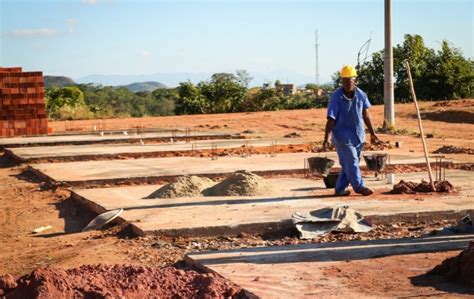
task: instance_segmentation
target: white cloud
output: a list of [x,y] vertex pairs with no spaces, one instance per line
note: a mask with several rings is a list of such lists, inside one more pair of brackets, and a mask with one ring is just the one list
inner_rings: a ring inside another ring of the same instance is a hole
[[98,0],[81,0],[81,2],[82,4],[93,5],[97,4]]
[[142,50],[139,54],[142,58],[147,59],[151,57],[151,53],[150,52],[146,50]]
[[76,27],[79,22],[79,20],[71,18],[67,19],[65,21],[67,28],[66,32],[69,33],[74,33]]
[[79,20],[72,18],[68,18],[70,19],[66,19],[65,21],[68,26],[74,26],[78,24],[79,22]]
[[184,48],[179,48],[176,52],[177,56],[181,57],[185,57],[187,52],[188,51]]
[[36,29],[15,29],[8,32],[7,35],[15,37],[29,38],[36,37],[50,37],[58,35],[60,33],[58,30],[49,28],[40,28]]
[[59,30],[58,29],[46,28],[28,28],[14,29],[5,32],[5,36],[8,36],[18,38],[37,38],[52,37],[60,35],[69,34],[73,34],[76,30],[77,24],[79,24],[79,20],[74,18],[64,19],[65,27],[67,27]]
[[101,4],[105,3],[109,5],[114,4],[115,1],[113,0],[81,0],[81,3],[87,5],[94,5],[99,4],[99,1]]

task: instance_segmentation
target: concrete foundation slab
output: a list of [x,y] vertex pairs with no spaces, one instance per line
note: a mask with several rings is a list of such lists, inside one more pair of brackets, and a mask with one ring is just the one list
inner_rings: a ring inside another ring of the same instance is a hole
[[140,143],[140,140],[146,141],[163,142],[169,142],[172,137],[176,141],[181,140],[193,140],[218,139],[243,138],[239,135],[235,135],[227,133],[190,132],[186,133],[182,132],[157,132],[136,134],[132,133],[126,135],[124,134],[106,134],[102,135],[98,133],[96,134],[64,135],[52,136],[24,137],[4,138],[0,138],[0,148],[4,149],[7,148],[23,147],[53,145],[71,145],[117,143]]
[[[392,221],[441,218],[458,218],[468,212],[474,212],[474,191],[471,187],[473,176],[472,172],[457,170],[447,171],[447,177],[459,190],[459,194],[439,196],[420,194],[409,197],[394,195],[385,195],[384,198],[355,196],[347,197],[333,197],[333,189],[326,189],[321,181],[307,180],[291,178],[270,179],[270,182],[279,187],[279,197],[210,197],[163,199],[146,199],[146,197],[161,186],[153,185],[128,187],[73,190],[72,196],[97,213],[119,208],[124,208],[122,219],[130,223],[138,235],[151,234],[203,236],[212,235],[247,233],[263,233],[278,230],[287,230],[293,227],[290,219],[293,212],[305,212],[329,206],[349,205],[354,209],[371,218],[374,223],[382,223]],[[409,173],[398,176],[398,179],[418,181],[427,177],[426,173]],[[377,189],[393,187],[382,181],[368,180],[366,184]]]
[[298,245],[275,247],[252,248],[224,251],[196,253],[187,255],[185,261],[205,271],[214,272],[234,282],[250,293],[261,298],[309,298],[333,296],[353,298],[357,295],[364,297],[371,296],[370,292],[365,294],[356,294],[336,280],[329,280],[322,275],[324,268],[334,264],[385,256],[426,252],[433,252],[466,249],[470,241],[474,241],[474,235],[456,235],[456,236],[413,239],[401,239],[343,242]]
[[[279,154],[273,157],[269,155],[256,155],[248,157],[219,157],[216,161],[209,158],[183,157],[159,158],[122,160],[52,163],[43,163],[32,165],[28,169],[47,180],[66,183],[72,186],[128,183],[137,182],[151,182],[165,178],[171,178],[182,175],[201,175],[210,176],[223,175],[244,169],[258,174],[290,172],[294,173],[303,172],[305,168],[305,159],[318,155],[313,153],[294,153],[292,154]],[[391,164],[423,164],[425,159],[419,156],[406,154],[391,154]],[[324,155],[337,161],[335,151]],[[360,165],[365,165],[363,160]]]
[[46,146],[12,148],[5,150],[6,154],[16,161],[22,162],[33,163],[39,160],[53,159],[56,161],[92,160],[100,158],[115,159],[119,157],[151,157],[155,154],[170,152],[196,152],[202,150],[206,150],[231,149],[243,147],[268,147],[270,150],[274,144],[280,145],[303,144],[302,140],[285,138],[276,140],[272,139],[234,139],[202,140],[186,142],[187,141],[180,141],[171,143],[147,144],[142,145],[141,143],[131,144],[102,144],[80,145]]

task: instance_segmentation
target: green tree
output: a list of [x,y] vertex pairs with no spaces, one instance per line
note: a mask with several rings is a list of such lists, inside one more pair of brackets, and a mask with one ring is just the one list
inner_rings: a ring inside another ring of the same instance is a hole
[[[409,61],[416,93],[419,99],[430,100],[446,100],[456,98],[467,98],[473,96],[474,86],[474,65],[472,60],[464,58],[459,50],[453,47],[445,40],[441,45],[441,50],[435,51],[425,46],[423,39],[420,35],[412,35],[406,34],[403,43],[396,46],[393,51],[394,59],[394,84],[395,98],[398,103],[411,100],[408,78],[405,61]],[[379,104],[383,103],[384,69],[383,50],[374,53],[371,59],[361,66],[358,70],[358,86],[367,93],[372,103]],[[340,83],[339,73],[333,76],[336,88]]]
[[439,98],[445,100],[453,98],[466,98],[474,96],[474,61],[464,59],[460,50],[453,47],[450,47],[448,41],[443,41],[441,49],[436,57],[431,69],[433,74],[432,77],[436,78],[432,85],[436,85]]
[[218,113],[235,112],[240,111],[247,88],[241,85],[233,74],[221,73],[214,74],[209,82],[200,82],[198,85],[203,96],[207,98],[209,102],[209,113]]
[[249,83],[253,80],[253,77],[245,70],[237,70],[236,73],[236,79],[238,83],[242,86],[246,88],[248,88]]
[[200,88],[189,81],[180,83],[178,87],[178,93],[179,97],[176,103],[176,114],[199,114],[206,113],[209,109],[210,104],[207,98],[201,94]]
[[148,108],[152,115],[171,115],[175,114],[176,101],[177,102],[179,98],[178,88],[161,88],[153,91],[152,95],[154,99],[154,105]]
[[380,51],[373,54],[370,61],[366,62],[362,65],[358,71],[357,84],[368,96],[372,104],[383,104],[384,80],[384,66],[383,53],[384,52]]
[[411,98],[408,78],[405,61],[409,62],[414,84],[417,89],[417,96],[421,99],[430,99],[432,93],[430,83],[429,72],[428,66],[433,59],[435,54],[433,50],[426,47],[423,38],[419,35],[414,35],[406,34],[402,45],[398,45],[393,49],[394,57],[395,97],[400,101],[405,102]]
[[89,109],[84,100],[84,93],[77,87],[73,86],[71,87],[55,87],[46,89],[45,95],[46,101],[46,108],[48,112],[48,116],[53,119],[62,120],[85,119],[93,118],[93,113]]
[[319,86],[317,84],[313,83],[309,83],[305,85],[305,87],[307,90],[311,90],[312,92],[316,92],[319,88]]
[[45,96],[46,100],[46,108],[49,113],[57,112],[61,107],[66,106],[75,107],[80,106],[85,104],[84,99],[84,94],[78,87],[72,86],[70,87],[54,87],[46,90]]

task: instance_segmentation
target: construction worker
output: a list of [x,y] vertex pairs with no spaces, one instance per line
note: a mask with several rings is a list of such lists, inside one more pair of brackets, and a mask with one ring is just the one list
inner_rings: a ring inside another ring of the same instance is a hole
[[373,194],[373,190],[365,186],[362,178],[359,163],[364,142],[365,142],[365,131],[364,122],[367,127],[370,134],[371,143],[378,143],[378,139],[372,126],[371,117],[368,109],[371,105],[366,94],[356,86],[356,81],[357,73],[354,67],[346,65],[341,69],[340,74],[342,78],[342,87],[338,88],[332,95],[327,110],[327,120],[323,145],[324,149],[329,147],[328,137],[332,131],[332,142],[336,149],[341,167],[341,170],[336,185],[335,190],[336,196],[346,196],[351,193],[347,189],[350,183],[355,193],[367,196]]

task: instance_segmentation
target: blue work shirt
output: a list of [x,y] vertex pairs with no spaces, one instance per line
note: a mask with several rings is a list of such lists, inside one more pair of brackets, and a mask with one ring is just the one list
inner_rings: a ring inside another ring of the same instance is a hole
[[332,138],[334,144],[344,145],[349,144],[356,145],[365,142],[365,127],[362,113],[364,109],[368,109],[371,105],[366,94],[360,89],[356,87],[354,98],[351,100],[347,99],[344,95],[342,87],[339,87],[332,95],[328,106],[327,117],[333,118],[335,122],[332,131]]

